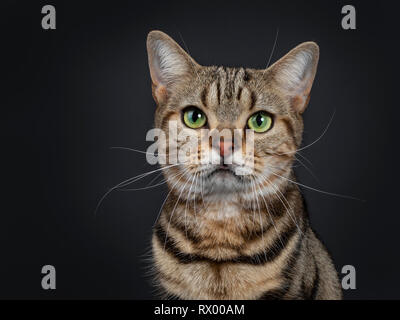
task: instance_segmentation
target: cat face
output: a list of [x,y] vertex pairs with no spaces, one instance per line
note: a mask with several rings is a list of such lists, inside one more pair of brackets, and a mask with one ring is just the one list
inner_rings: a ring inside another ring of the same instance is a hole
[[[169,187],[183,198],[201,197],[205,199],[212,199],[252,201],[256,195],[268,196],[277,193],[290,179],[291,168],[296,150],[300,146],[303,127],[302,114],[307,105],[318,62],[319,52],[318,46],[312,42],[302,43],[266,70],[200,66],[172,39],[160,31],[153,31],[148,34],[147,45],[153,93],[157,106],[155,117],[155,126],[166,133],[168,147],[165,152],[169,155],[183,151],[186,156],[185,161],[178,160],[178,165],[168,168],[164,171]],[[176,126],[178,135],[188,137],[184,141],[174,140],[168,130],[172,122]],[[192,148],[187,148],[187,141],[193,141]]]

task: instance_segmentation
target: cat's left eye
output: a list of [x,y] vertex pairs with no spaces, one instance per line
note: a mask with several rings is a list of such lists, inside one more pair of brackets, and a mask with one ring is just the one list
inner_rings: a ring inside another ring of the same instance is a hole
[[198,108],[193,106],[190,107],[187,107],[183,112],[183,120],[186,125],[190,128],[194,129],[198,129],[202,127],[206,124],[206,117],[204,113]]
[[253,130],[258,133],[262,133],[267,131],[268,130],[272,127],[272,118],[267,112],[263,111],[259,111],[251,116],[248,120],[247,124],[249,128]]

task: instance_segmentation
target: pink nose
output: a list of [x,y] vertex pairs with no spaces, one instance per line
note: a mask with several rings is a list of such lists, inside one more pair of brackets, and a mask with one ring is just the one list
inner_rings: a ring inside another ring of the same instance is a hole
[[222,140],[220,142],[220,156],[223,157],[229,155],[233,152],[233,146],[232,142],[226,142]]

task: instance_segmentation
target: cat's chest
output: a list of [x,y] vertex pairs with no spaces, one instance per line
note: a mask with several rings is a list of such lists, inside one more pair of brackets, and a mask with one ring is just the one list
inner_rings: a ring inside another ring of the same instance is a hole
[[214,251],[225,251],[230,248],[234,250],[241,247],[243,244],[242,229],[246,227],[246,223],[244,219],[242,210],[236,205],[228,203],[211,206],[200,216],[199,215],[196,224],[196,230],[199,240],[197,244],[198,248],[208,248]]
[[[257,299],[266,291],[274,289],[280,285],[282,280],[271,266],[253,267],[237,264],[222,264],[206,263],[201,265],[193,266],[192,274],[196,274],[196,282],[193,286],[193,280],[192,276],[187,284],[191,289],[187,296],[194,299]],[[184,280],[189,280],[189,276],[188,278]]]
[[[178,296],[194,299],[255,299],[268,290],[275,288],[279,285],[279,268],[274,264],[265,264],[255,265],[251,263],[241,263],[240,258],[250,256],[264,246],[270,237],[266,233],[263,237],[259,237],[253,228],[257,226],[258,220],[254,220],[254,215],[243,212],[238,205],[230,203],[222,203],[218,204],[211,204],[202,212],[196,209],[196,213],[186,210],[187,224],[182,223],[183,229],[172,225],[169,236],[174,240],[166,243],[164,238],[155,236],[154,247],[154,255],[157,266],[164,277],[162,281],[165,288]],[[167,231],[169,220],[161,218],[161,223]]]

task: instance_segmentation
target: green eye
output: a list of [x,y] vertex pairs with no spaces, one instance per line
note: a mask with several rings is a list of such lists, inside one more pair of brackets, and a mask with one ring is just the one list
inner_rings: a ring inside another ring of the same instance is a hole
[[189,128],[196,129],[203,127],[206,123],[206,117],[204,113],[199,109],[195,107],[189,107],[184,110],[183,118],[184,122]]
[[259,111],[251,116],[248,121],[247,123],[249,128],[253,130],[258,133],[260,133],[265,132],[271,128],[272,124],[272,119],[270,115],[266,112],[262,111]]

